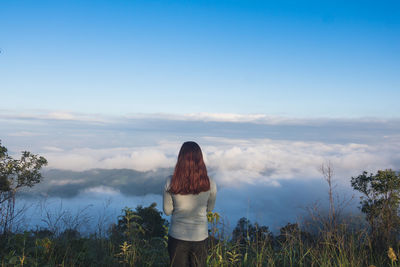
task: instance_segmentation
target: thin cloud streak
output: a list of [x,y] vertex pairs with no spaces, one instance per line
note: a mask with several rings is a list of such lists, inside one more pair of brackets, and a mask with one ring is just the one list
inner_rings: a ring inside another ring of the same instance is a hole
[[158,120],[181,121],[193,121],[216,122],[231,122],[242,123],[247,122],[260,124],[279,125],[318,125],[328,123],[400,123],[400,118],[359,117],[350,118],[332,117],[291,117],[274,115],[260,114],[213,113],[202,112],[182,114],[162,113],[135,113],[119,116],[113,115],[97,114],[81,113],[66,111],[28,110],[24,112],[18,112],[11,110],[0,110],[0,119],[9,120],[54,120],[67,121],[90,122],[115,123],[133,119],[144,120]]

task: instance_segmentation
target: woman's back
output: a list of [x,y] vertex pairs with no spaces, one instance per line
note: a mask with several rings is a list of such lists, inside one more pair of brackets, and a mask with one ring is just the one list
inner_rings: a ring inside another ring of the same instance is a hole
[[198,241],[203,240],[208,237],[207,219],[206,214],[214,208],[217,188],[214,181],[210,178],[210,190],[196,194],[189,194],[185,195],[179,194],[172,194],[167,191],[170,183],[170,178],[168,178],[164,190],[164,204],[163,208],[166,215],[172,215],[171,220],[171,225],[169,234],[173,237],[178,239],[190,241]]

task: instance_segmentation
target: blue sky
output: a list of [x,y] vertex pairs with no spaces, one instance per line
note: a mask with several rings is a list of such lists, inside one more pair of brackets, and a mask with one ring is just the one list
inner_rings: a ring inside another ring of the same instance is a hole
[[1,0],[0,6],[0,139],[14,157],[25,149],[44,156],[49,160],[48,169],[61,169],[80,172],[82,179],[47,180],[46,186],[83,184],[78,191],[86,196],[71,200],[72,205],[97,201],[97,195],[88,200],[86,194],[96,192],[103,197],[113,195],[121,205],[149,204],[155,199],[160,202],[160,194],[127,199],[111,184],[94,186],[84,181],[84,172],[95,168],[110,169],[130,169],[142,172],[153,172],[164,179],[165,171],[173,167],[182,141],[196,140],[202,147],[210,174],[219,186],[218,211],[230,218],[233,225],[239,217],[249,216],[271,226],[282,225],[294,220],[299,208],[325,196],[326,186],[319,170],[320,165],[328,161],[333,164],[336,182],[344,188],[340,193],[350,192],[349,179],[365,170],[371,172],[387,168],[398,169],[400,162],[400,29],[400,2],[396,1],[161,1],[99,1],[35,1]]
[[205,112],[213,113],[264,114],[295,117],[399,117],[400,107],[400,6],[398,1],[150,1],[6,1],[0,3],[0,76],[1,108],[8,111],[35,110],[51,110],[119,115],[141,113],[160,113],[181,114]]

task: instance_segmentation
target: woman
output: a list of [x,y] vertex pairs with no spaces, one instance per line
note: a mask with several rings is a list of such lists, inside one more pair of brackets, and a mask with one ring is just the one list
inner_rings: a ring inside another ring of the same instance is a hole
[[168,251],[170,256],[171,266],[206,266],[207,251],[208,229],[206,213],[214,208],[217,190],[215,182],[208,177],[206,167],[203,158],[201,149],[197,143],[193,142],[185,142],[181,147],[173,175],[167,179],[164,190],[163,199],[163,209],[166,215],[172,215],[168,241]]

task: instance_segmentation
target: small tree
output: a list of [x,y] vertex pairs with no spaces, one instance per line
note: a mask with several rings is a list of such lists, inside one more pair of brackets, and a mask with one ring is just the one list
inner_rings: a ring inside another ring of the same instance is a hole
[[328,184],[329,204],[329,215],[327,228],[331,231],[332,229],[336,228],[337,224],[336,218],[335,203],[333,193],[334,187],[335,187],[333,183],[333,167],[332,167],[330,162],[326,163],[328,164],[322,164],[320,170],[324,177],[324,178]]
[[[147,207],[137,206],[135,210],[127,207],[123,208],[123,215],[119,216],[118,224],[114,226],[114,232],[115,230],[114,237],[119,235],[115,233],[123,234],[127,237],[133,238],[134,237],[140,240],[149,240],[153,238],[163,238],[166,234],[166,230],[165,226],[168,226],[168,221],[161,217],[161,212],[156,209],[156,203],[152,203],[151,205]],[[124,238],[121,235],[120,238]]]
[[232,233],[232,241],[241,245],[244,246],[248,244],[256,242],[261,243],[268,241],[269,243],[272,242],[273,237],[272,234],[267,226],[261,226],[257,223],[253,224],[246,217],[241,217],[238,222]]
[[278,242],[281,246],[285,243],[293,243],[300,242],[304,243],[306,242],[310,243],[313,239],[313,237],[310,233],[301,230],[298,223],[287,223],[285,226],[280,228],[280,235],[276,238]]
[[122,210],[123,214],[118,217],[118,224],[113,224],[110,228],[110,238],[112,243],[119,244],[120,249],[120,253],[116,254],[121,263],[127,263],[131,266],[153,266],[153,263],[158,263],[163,266],[167,265],[164,259],[168,259],[165,254],[166,252],[165,247],[167,243],[164,238],[167,233],[166,231],[166,227],[168,223],[161,215],[162,213],[156,209],[156,203],[153,203],[147,207],[137,206],[135,211],[128,207],[126,207]]
[[384,171],[380,170],[375,174],[369,174],[366,172],[356,177],[352,177],[351,184],[354,189],[362,193],[360,204],[361,204],[361,211],[366,214],[366,218],[371,228],[371,235],[375,245],[381,249],[385,249],[387,245],[391,243],[393,244],[400,229],[399,205],[400,197],[400,173],[389,169]]
[[31,153],[27,151],[23,151],[20,159],[14,159],[8,155],[8,151],[6,147],[2,146],[0,140],[0,225],[3,234],[12,230],[12,222],[14,218],[15,198],[16,193],[21,189],[25,187],[31,187],[40,182],[42,177],[40,170],[43,166],[47,165],[47,160],[43,157]]

